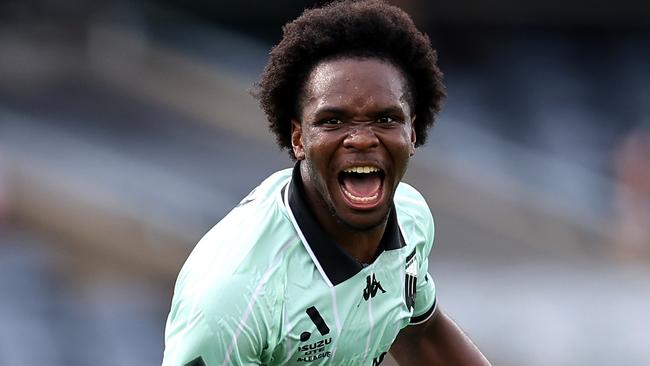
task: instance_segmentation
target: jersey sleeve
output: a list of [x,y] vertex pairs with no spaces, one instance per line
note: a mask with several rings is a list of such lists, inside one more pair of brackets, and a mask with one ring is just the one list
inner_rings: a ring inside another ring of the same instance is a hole
[[175,293],[165,332],[165,348],[162,366],[259,365],[265,363],[265,352],[269,335],[270,314],[266,307],[267,303],[266,297],[262,295],[262,289],[247,277],[237,276],[215,285]]
[[416,284],[415,303],[412,317],[409,324],[414,325],[420,324],[428,320],[435,310],[436,304],[436,291],[434,282],[431,276],[428,272],[428,258],[433,245],[434,237],[434,222],[430,212],[427,212],[426,218],[423,223],[424,227],[424,244],[415,249],[418,261],[417,278]]

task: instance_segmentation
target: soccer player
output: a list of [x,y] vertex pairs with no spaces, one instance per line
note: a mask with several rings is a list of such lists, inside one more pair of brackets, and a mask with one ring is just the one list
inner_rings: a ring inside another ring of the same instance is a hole
[[272,51],[256,93],[280,146],[288,150],[295,167],[272,174],[246,197],[198,243],[179,274],[165,333],[164,366],[207,365],[379,365],[389,351],[401,365],[490,365],[478,349],[441,310],[436,300],[434,282],[428,272],[428,257],[434,240],[434,222],[424,199],[413,187],[400,182],[417,145],[424,143],[445,92],[435,54],[426,35],[418,31],[409,16],[397,8],[378,0],[337,2],[304,12],[300,17],[285,26],[282,40]]

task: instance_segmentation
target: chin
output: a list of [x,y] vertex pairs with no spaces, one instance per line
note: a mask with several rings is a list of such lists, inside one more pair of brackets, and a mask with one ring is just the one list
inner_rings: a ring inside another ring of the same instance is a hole
[[362,216],[366,216],[361,219],[344,218],[335,213],[334,215],[340,223],[352,230],[362,232],[369,231],[378,227],[385,223],[391,210],[387,210],[380,218],[376,219],[372,219],[369,214],[359,214]]

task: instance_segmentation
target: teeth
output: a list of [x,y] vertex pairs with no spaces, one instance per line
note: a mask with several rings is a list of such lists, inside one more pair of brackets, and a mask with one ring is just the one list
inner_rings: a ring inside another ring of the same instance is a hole
[[354,201],[361,202],[369,202],[375,200],[379,197],[379,192],[369,197],[359,197],[354,195],[348,191],[344,188],[342,190],[345,195],[349,198]]
[[365,174],[370,173],[378,172],[379,168],[372,166],[358,166],[354,167],[351,167],[344,170],[344,172],[349,173]]

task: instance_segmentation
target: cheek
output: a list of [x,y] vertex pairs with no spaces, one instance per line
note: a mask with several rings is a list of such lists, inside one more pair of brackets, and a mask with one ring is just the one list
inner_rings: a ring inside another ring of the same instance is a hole
[[304,141],[305,151],[308,158],[312,158],[320,161],[327,160],[335,151],[340,144],[338,135],[330,132],[316,131],[312,131],[305,135]]
[[389,137],[386,137],[385,142],[386,147],[391,157],[396,174],[395,178],[400,180],[405,172],[411,156],[412,146],[409,133],[404,131],[396,132]]
[[406,157],[406,158],[410,157],[411,148],[412,146],[410,130],[406,129],[401,129],[399,134],[393,135],[392,141],[393,149],[395,152],[395,154],[399,154],[400,157]]

